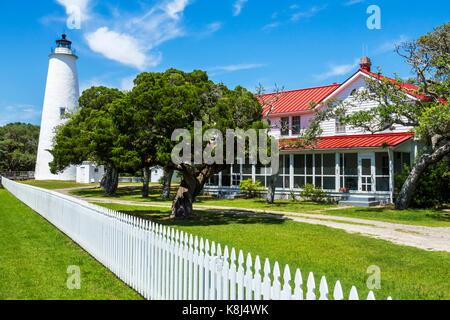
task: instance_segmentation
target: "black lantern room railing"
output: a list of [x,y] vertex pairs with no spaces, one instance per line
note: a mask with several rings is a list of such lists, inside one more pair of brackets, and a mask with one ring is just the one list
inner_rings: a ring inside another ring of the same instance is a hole
[[63,34],[62,37],[62,39],[56,41],[57,47],[60,48],[66,48],[71,49],[72,42],[66,39],[67,38],[66,34]]

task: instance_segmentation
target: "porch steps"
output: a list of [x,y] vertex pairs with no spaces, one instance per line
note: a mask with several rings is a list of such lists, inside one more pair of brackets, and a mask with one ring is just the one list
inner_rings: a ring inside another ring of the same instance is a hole
[[375,199],[375,197],[368,195],[349,195],[349,197],[345,200],[343,200],[339,201],[339,205],[348,205],[358,207],[371,207],[380,205],[380,201]]

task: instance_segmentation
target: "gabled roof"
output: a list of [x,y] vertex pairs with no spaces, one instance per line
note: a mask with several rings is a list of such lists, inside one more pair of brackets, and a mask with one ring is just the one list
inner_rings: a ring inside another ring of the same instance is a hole
[[[317,103],[321,102],[333,92],[340,87],[340,84],[334,84],[332,85],[317,87],[295,90],[280,92],[279,96],[277,101],[273,103],[273,109],[271,114],[276,114],[293,112],[300,111],[306,111],[310,109],[312,102]],[[263,96],[264,101],[270,100],[276,93],[270,93]],[[264,111],[265,115],[269,110],[269,106],[267,106]]]
[[[392,133],[374,134],[352,135],[347,135],[324,137],[320,139],[314,149],[336,149],[359,148],[379,148],[385,145],[392,146],[396,146],[412,138],[414,134],[410,132],[405,132],[403,133]],[[289,141],[295,144],[296,139],[283,139],[279,141],[280,147],[284,150],[297,150],[306,149],[303,147],[298,147],[294,145],[290,145]],[[309,146],[308,149],[312,149]]]
[[[415,92],[419,91],[419,87],[416,86],[411,84],[405,83],[400,83],[400,89],[404,89],[405,93],[407,93],[417,98],[425,100],[429,99],[423,95],[417,93]],[[394,83],[397,81],[393,79],[385,76],[362,69],[360,69],[360,71],[376,79],[378,79],[384,81],[386,80],[390,82]]]
[[[273,109],[270,114],[280,114],[294,112],[308,111],[311,107],[311,103],[315,103],[317,104],[322,102],[339,90],[338,89],[347,85],[349,80],[353,79],[359,72],[370,76],[376,79],[384,80],[388,80],[395,83],[395,80],[366,70],[361,68],[349,78],[341,84],[335,84],[324,86],[302,89],[280,92],[277,101],[273,103]],[[416,98],[426,100],[427,97],[414,92],[420,90],[417,86],[406,83],[401,83],[400,85],[406,93]],[[270,100],[276,93],[270,93],[263,96],[264,101]],[[266,116],[269,111],[269,107],[267,105],[263,111]]]

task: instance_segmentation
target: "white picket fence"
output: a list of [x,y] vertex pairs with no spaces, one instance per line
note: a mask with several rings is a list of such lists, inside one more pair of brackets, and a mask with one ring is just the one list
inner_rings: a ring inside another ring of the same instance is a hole
[[[12,194],[46,219],[72,239],[125,282],[147,299],[158,300],[286,300],[327,300],[331,298],[326,278],[322,276],[317,293],[315,279],[313,273],[309,273],[305,287],[301,271],[297,269],[292,283],[290,268],[286,264],[283,274],[277,261],[272,268],[267,258],[263,267],[258,256],[253,260],[250,252],[244,260],[244,253],[221,245],[178,230],[135,217],[101,207],[51,191],[22,184],[3,178],[2,183]],[[341,283],[337,280],[332,293],[333,300],[345,300]],[[348,296],[348,300],[359,300],[357,289],[353,285]],[[367,300],[376,300],[372,291],[368,295]]]

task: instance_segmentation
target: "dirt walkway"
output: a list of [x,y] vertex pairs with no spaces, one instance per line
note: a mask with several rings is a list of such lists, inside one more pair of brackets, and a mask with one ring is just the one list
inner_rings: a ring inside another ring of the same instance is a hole
[[[225,211],[229,213],[246,215],[267,217],[325,226],[344,230],[349,233],[365,235],[374,238],[386,240],[396,244],[411,246],[426,250],[435,251],[445,251],[450,252],[450,227],[430,227],[378,221],[374,220],[335,216],[317,213],[318,214],[308,214],[302,213],[249,209],[198,205],[194,205],[194,210],[205,211]],[[141,202],[99,198],[88,198],[76,196],[75,197],[89,202],[106,203],[111,203],[137,206],[148,207],[169,208],[172,206],[168,203],[146,202]],[[70,191],[76,190],[81,188],[73,189],[54,190],[71,196]]]

